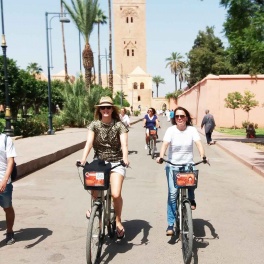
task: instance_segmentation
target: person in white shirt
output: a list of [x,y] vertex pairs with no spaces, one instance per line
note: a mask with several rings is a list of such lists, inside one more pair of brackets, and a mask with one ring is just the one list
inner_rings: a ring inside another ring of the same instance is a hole
[[12,139],[4,134],[0,134],[0,205],[3,209],[5,213],[6,217],[6,244],[9,245],[15,243],[13,228],[15,218],[15,214],[14,209],[12,205],[12,200],[13,186],[11,182],[11,173],[13,169],[14,165],[14,157],[16,157],[16,153]]
[[[162,146],[160,152],[160,156],[156,159],[157,163],[160,163],[160,159],[163,158],[168,147],[169,147],[168,154],[168,160],[173,163],[177,164],[181,164],[194,163],[193,158],[193,142],[195,143],[198,149],[201,158],[205,158],[205,154],[204,149],[201,142],[200,136],[196,128],[192,126],[192,119],[189,112],[185,108],[181,107],[177,107],[174,112],[173,126],[169,127],[165,133]],[[166,235],[170,236],[174,234],[173,227],[175,222],[176,216],[176,200],[178,189],[174,184],[173,177],[173,170],[177,171],[177,167],[173,167],[173,166],[167,163],[166,168],[166,173],[168,184],[167,218],[168,226],[166,231]],[[192,210],[196,209],[196,205],[194,193],[194,189],[189,189],[189,197],[191,204]]]
[[128,127],[130,127],[130,120],[127,114],[126,115],[126,110],[123,106],[123,108],[121,108],[120,113],[120,118],[123,123]]

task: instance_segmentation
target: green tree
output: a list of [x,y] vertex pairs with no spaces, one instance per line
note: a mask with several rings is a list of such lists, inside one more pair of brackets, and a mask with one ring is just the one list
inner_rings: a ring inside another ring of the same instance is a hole
[[263,61],[264,53],[264,0],[245,0],[241,1],[229,0],[221,0],[219,4],[227,9],[227,16],[226,21],[224,24],[224,31],[229,43],[228,54],[235,73],[240,74],[254,74],[263,73],[264,69],[264,59]]
[[247,121],[249,121],[249,111],[253,109],[255,107],[259,105],[259,102],[255,100],[254,101],[255,96],[256,95],[251,92],[246,90],[244,93],[244,96],[242,97],[241,106],[242,109],[247,112]]
[[88,119],[89,111],[86,110],[89,108],[87,97],[88,99],[88,94],[86,90],[85,84],[82,78],[77,79],[73,84],[67,83],[65,87],[65,89],[63,93],[64,100],[63,109],[61,112],[62,117],[66,125],[68,125],[72,127],[83,127],[86,123],[87,125]]
[[117,91],[113,100],[115,105],[116,105],[120,106],[121,109],[121,98],[122,96],[122,107],[129,107],[130,105],[128,101],[127,102],[126,97],[128,96],[123,93],[125,92]]
[[26,69],[29,73],[35,77],[35,76],[40,74],[43,70],[41,66],[39,65],[37,65],[39,64],[35,62],[33,63],[29,63],[29,64]]
[[215,75],[224,74],[231,74],[231,68],[228,62],[226,53],[222,42],[219,38],[214,35],[214,31],[213,27],[206,27],[206,31],[199,31],[198,35],[195,40],[192,48],[188,54],[188,60],[190,75],[188,86],[190,87],[204,78],[209,74],[217,74]]
[[228,108],[233,109],[234,123],[234,129],[236,129],[235,122],[235,110],[239,108],[240,108],[242,100],[242,95],[238,92],[234,92],[232,93],[228,93],[227,98],[223,99],[225,100],[225,107]]
[[174,52],[172,52],[170,57],[166,58],[165,61],[167,61],[166,68],[169,66],[172,74],[174,74],[175,80],[175,93],[177,90],[177,77],[180,66],[183,64],[183,60],[182,62],[183,57],[180,53]]
[[82,51],[83,64],[85,71],[85,78],[86,88],[89,94],[92,81],[92,69],[94,66],[94,62],[93,53],[89,41],[91,33],[92,33],[95,19],[97,10],[98,0],[71,0],[72,8],[67,4],[65,0],[63,0],[63,4],[73,20],[82,36],[83,36],[85,42],[85,46],[83,52]]
[[101,71],[101,67],[100,52],[100,25],[106,24],[107,22],[107,17],[102,10],[98,7],[96,15],[95,22],[98,26],[98,73],[99,85],[102,85]]
[[153,76],[152,81],[156,84],[157,94],[157,98],[158,96],[158,89],[160,84],[165,84],[164,78],[163,78],[160,76]]

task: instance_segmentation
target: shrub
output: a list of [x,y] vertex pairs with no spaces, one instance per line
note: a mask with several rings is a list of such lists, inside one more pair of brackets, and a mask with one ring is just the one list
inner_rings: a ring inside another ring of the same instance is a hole
[[138,110],[136,110],[133,112],[134,116],[138,116],[140,113],[140,111]]
[[42,117],[35,116],[37,117],[31,117],[26,119],[24,118],[20,120],[14,121],[14,135],[19,136],[17,135],[21,135],[23,137],[28,137],[37,136],[43,134],[48,131],[48,127],[47,116],[45,122],[43,122]]
[[242,127],[246,129],[250,123],[249,121],[243,121],[242,123]]

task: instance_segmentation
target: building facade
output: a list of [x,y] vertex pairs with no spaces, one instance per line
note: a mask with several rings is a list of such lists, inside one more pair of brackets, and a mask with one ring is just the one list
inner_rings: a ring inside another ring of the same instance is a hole
[[135,110],[140,106],[143,111],[152,105],[152,76],[147,73],[146,60],[147,60],[146,43],[146,0],[113,0],[113,16],[114,60],[115,67],[114,74],[114,94],[118,91],[122,92],[126,95],[126,99]]

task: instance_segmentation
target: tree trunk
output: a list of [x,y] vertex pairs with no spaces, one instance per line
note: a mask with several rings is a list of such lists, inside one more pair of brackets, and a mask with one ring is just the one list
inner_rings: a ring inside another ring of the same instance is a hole
[[[64,28],[64,23],[61,23],[62,33],[62,41],[63,47],[64,59],[64,63],[65,77],[65,81],[67,82],[69,78],[68,73],[67,67],[67,63],[66,48],[65,43]],[[62,0],[61,1],[61,14],[63,14],[63,5]]]
[[92,68],[94,67],[93,54],[92,50],[89,43],[86,43],[82,54],[83,58],[83,64],[85,71],[85,82],[86,88],[88,92],[89,94],[90,92],[90,88],[92,80]]
[[112,31],[111,26],[112,28],[111,21],[111,0],[108,0],[109,14],[109,87],[112,92],[113,92],[113,77],[112,60]]
[[101,87],[102,85],[101,71],[101,67],[100,52],[100,23],[98,23],[98,83]]
[[157,93],[157,99],[158,97],[158,89],[159,85],[157,84],[156,83]]
[[175,93],[177,90],[177,74],[175,72]]

